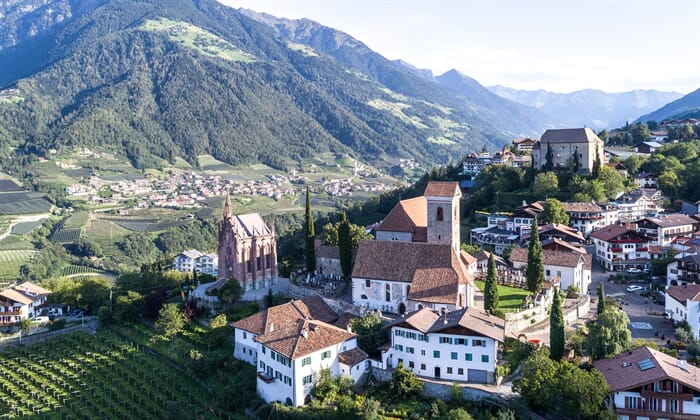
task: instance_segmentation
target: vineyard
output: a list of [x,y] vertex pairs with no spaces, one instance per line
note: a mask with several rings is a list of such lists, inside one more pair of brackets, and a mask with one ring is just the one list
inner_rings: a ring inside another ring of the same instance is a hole
[[36,251],[30,250],[25,250],[14,249],[10,250],[0,250],[0,280],[16,280],[20,275],[20,267],[32,257]]
[[15,224],[12,228],[11,233],[14,235],[22,235],[26,234],[30,232],[43,223],[43,220],[39,220],[35,221],[20,222]]
[[69,229],[78,229],[84,227],[88,223],[89,219],[89,213],[82,211],[77,211],[72,214],[65,222],[64,228]]
[[164,230],[187,223],[186,221],[180,220],[165,220],[154,218],[108,218],[110,219],[105,219],[117,224],[122,227],[131,231],[140,232],[155,232]]
[[61,268],[59,276],[71,276],[79,274],[93,273],[104,274],[104,271],[93,267],[77,265],[72,265],[72,264]]
[[34,193],[12,190],[13,191],[6,192],[0,191],[0,215],[23,214],[35,214],[49,212],[52,206],[46,199]]
[[71,229],[66,229],[65,226],[67,219],[66,217],[54,226],[53,231],[50,236],[49,240],[55,243],[64,244],[73,243],[77,242],[80,238],[81,233],[81,229],[77,228]]
[[72,418],[195,418],[204,413],[204,408],[211,396],[188,375],[172,367],[169,363],[138,345],[127,341],[108,331],[101,330],[94,337],[84,333],[64,335],[33,346],[5,351],[0,359],[0,412],[4,418],[36,417]]

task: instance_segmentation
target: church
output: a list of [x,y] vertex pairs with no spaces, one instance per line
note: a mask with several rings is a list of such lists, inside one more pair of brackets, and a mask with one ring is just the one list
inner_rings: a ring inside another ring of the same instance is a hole
[[384,312],[402,314],[425,308],[443,311],[450,311],[470,306],[473,302],[473,278],[467,268],[467,254],[460,250],[460,239],[459,210],[461,194],[458,184],[454,182],[429,182],[423,196],[399,202],[376,229],[376,241],[362,241],[359,246],[352,274],[352,297],[354,305],[371,310],[379,309]]
[[277,258],[277,248],[274,229],[270,229],[258,213],[253,213],[241,215],[233,215],[229,196],[227,193],[223,217],[219,225],[218,252],[218,283],[234,278],[238,280],[244,291],[256,289],[266,289],[276,283],[278,275]]

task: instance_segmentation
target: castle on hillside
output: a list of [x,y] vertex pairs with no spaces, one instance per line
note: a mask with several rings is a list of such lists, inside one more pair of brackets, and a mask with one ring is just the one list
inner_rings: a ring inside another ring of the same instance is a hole
[[276,242],[274,229],[269,228],[258,213],[239,215],[232,214],[230,198],[227,192],[223,216],[219,226],[218,251],[218,284],[233,278],[238,280],[245,292],[254,289],[265,289],[276,283],[278,275]]

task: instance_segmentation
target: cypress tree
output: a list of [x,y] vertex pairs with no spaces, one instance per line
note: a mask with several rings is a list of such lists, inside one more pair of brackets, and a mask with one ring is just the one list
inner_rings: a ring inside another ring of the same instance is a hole
[[606,298],[605,297],[604,286],[602,282],[600,282],[598,288],[597,287],[598,296],[597,311],[597,315],[598,315],[602,314],[605,309]]
[[600,175],[601,167],[601,163],[599,150],[600,149],[596,148],[596,157],[593,164],[592,168],[591,173],[593,179],[598,179]]
[[527,286],[529,291],[536,295],[541,290],[544,279],[544,256],[541,244],[539,239],[538,224],[537,217],[534,217],[528,248],[528,259],[526,271]]
[[338,243],[341,269],[345,277],[349,277],[351,275],[352,263],[352,244],[350,232],[350,226],[345,213],[342,211],[340,223],[338,227]]
[[497,284],[497,274],[496,265],[493,253],[490,253],[484,291],[484,307],[486,311],[493,314],[496,310],[498,306],[498,302],[499,298]]
[[550,315],[550,358],[555,361],[559,361],[563,357],[565,340],[564,325],[564,320],[562,310],[562,301],[560,291],[555,288],[554,291],[554,295]]
[[306,200],[305,223],[305,240],[306,262],[306,266],[307,272],[313,272],[316,268],[315,239],[315,234],[313,217],[311,212],[309,187],[307,185],[306,192]]
[[545,156],[545,161],[544,170],[545,172],[552,171],[553,169],[553,152],[551,148],[551,144],[549,142],[547,145],[547,150]]

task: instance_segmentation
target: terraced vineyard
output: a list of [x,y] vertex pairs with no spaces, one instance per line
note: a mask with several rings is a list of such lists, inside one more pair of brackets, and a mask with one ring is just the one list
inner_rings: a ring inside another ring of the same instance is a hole
[[4,418],[44,417],[61,418],[197,418],[211,397],[207,392],[187,375],[175,369],[159,357],[107,331],[100,330],[94,337],[85,333],[76,333],[51,339],[37,345],[5,351],[0,358],[0,415]]
[[20,267],[33,256],[36,251],[31,250],[13,249],[11,250],[0,250],[0,280],[16,280],[20,275]]
[[60,276],[70,276],[78,274],[95,273],[103,274],[104,271],[96,268],[87,266],[75,265],[72,264],[62,268],[61,267]]

